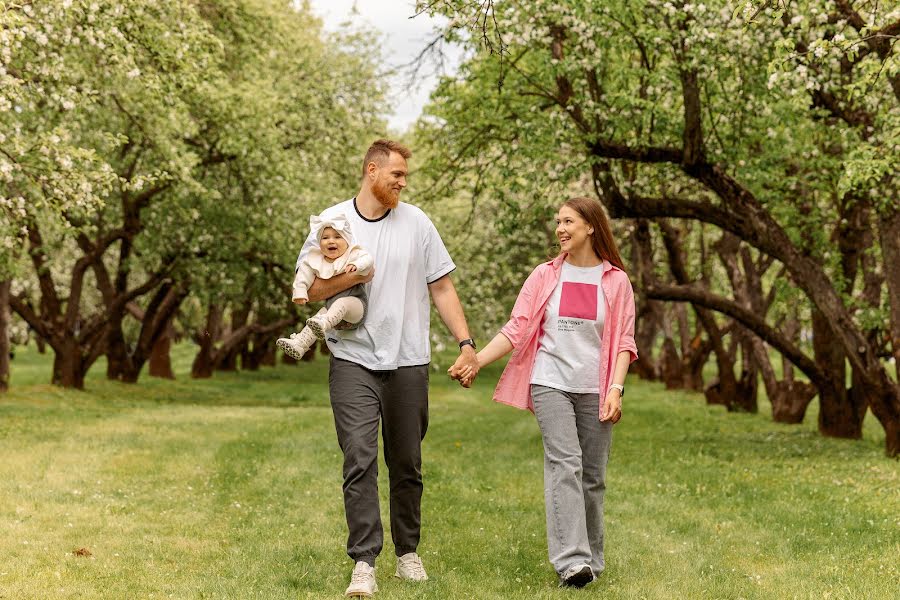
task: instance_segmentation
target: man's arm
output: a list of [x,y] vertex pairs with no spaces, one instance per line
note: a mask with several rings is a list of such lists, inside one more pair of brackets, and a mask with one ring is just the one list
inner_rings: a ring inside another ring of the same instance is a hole
[[[442,320],[458,342],[470,337],[463,309],[449,274],[429,284],[429,287],[433,301]],[[451,369],[458,370],[469,367],[468,371],[471,375],[465,388],[470,386],[479,369],[475,349],[471,346],[467,345],[462,348],[459,356]]]
[[360,275],[358,271],[339,274],[327,279],[316,278],[308,290],[309,302],[315,302],[322,301],[350,288],[357,284],[370,282],[374,276],[374,267],[369,272],[364,275]]

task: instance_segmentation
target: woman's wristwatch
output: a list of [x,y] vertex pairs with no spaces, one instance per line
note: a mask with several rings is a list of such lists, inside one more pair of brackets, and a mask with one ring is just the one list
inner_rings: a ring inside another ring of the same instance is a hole
[[625,390],[624,385],[620,384],[612,383],[614,384],[610,384],[609,389],[613,389],[614,388],[620,391],[620,397],[624,397],[624,392]]

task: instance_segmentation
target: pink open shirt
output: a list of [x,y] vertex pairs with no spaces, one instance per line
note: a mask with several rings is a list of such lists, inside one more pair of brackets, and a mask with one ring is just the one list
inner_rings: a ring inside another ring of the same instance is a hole
[[[530,391],[530,380],[539,345],[541,325],[547,303],[558,282],[566,254],[562,254],[551,261],[537,266],[524,283],[515,303],[509,320],[501,331],[513,344],[513,353],[497,384],[494,394],[495,401],[534,412]],[[637,349],[634,338],[635,307],[632,287],[625,272],[604,260],[601,284],[606,301],[606,313],[601,344],[601,361],[599,370],[600,410],[601,414],[617,355],[623,351],[631,352],[631,362],[637,359]]]

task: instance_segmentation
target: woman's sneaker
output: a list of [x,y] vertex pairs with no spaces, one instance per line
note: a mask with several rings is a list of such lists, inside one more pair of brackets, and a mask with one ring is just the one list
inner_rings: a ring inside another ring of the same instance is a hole
[[362,561],[358,561],[355,566],[351,576],[351,580],[350,584],[345,592],[345,596],[350,597],[372,597],[378,590],[375,578],[375,568]]
[[560,587],[570,587],[581,588],[585,586],[589,583],[594,580],[594,575],[591,567],[587,564],[578,564],[568,569],[560,578]]
[[398,558],[397,566],[395,576],[402,579],[414,581],[426,581],[428,578],[420,557],[414,552],[410,552]]

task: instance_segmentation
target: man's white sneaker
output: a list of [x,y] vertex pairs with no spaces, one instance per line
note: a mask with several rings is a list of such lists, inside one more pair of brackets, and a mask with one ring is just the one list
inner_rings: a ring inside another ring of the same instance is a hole
[[568,569],[560,578],[560,587],[570,587],[581,588],[585,586],[589,583],[594,580],[594,575],[591,567],[586,564],[578,564]]
[[345,596],[350,597],[372,597],[378,590],[375,577],[375,568],[362,561],[356,563],[352,574],[350,584],[345,592]]
[[398,558],[397,566],[395,576],[399,578],[414,581],[424,581],[428,578],[420,557],[414,552],[410,552]]

